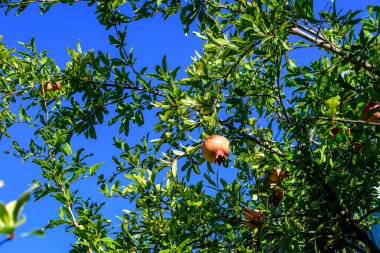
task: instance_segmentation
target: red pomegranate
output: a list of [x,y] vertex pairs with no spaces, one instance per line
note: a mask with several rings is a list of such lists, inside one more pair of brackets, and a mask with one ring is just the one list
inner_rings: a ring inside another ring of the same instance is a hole
[[61,82],[59,81],[57,82],[55,82],[53,86],[53,90],[57,90],[61,89],[62,85],[61,87]]
[[271,194],[270,199],[271,197],[270,203],[275,206],[279,204],[282,200],[285,194],[285,190],[279,186],[278,186],[271,188]]
[[54,83],[48,82],[44,84],[44,89],[48,91],[55,91],[61,89],[62,85],[61,87],[61,82],[59,81]]
[[370,103],[369,101],[363,109],[362,112],[362,120],[370,122],[379,122],[380,114],[380,112],[378,111],[373,113],[369,115],[368,113],[369,111],[378,107],[380,107],[380,103],[375,102],[371,101]]
[[264,213],[263,213],[258,209],[251,210],[246,208],[245,207],[244,214],[244,218],[246,221],[246,225],[250,228],[254,229],[258,227],[263,225],[265,222],[266,217]]
[[287,173],[278,168],[274,168],[269,177],[270,181],[273,182],[277,183],[277,182],[282,180],[286,178],[288,175]]
[[224,137],[219,135],[210,135],[204,142],[202,148],[202,153],[205,160],[211,163],[216,163],[219,165],[226,162],[230,153],[230,143],[227,138]]
[[271,182],[270,185],[270,189],[272,189],[276,187],[279,187],[280,185],[276,183]]
[[331,133],[334,138],[336,138],[336,137],[342,130],[342,128],[333,128],[332,130],[331,128]]
[[362,150],[364,145],[362,144],[364,143],[356,142],[351,145],[352,152],[357,153],[358,153]]

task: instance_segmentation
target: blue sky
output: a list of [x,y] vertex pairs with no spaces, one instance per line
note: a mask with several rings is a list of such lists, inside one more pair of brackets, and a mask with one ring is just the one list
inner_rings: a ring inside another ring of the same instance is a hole
[[[29,42],[30,38],[34,36],[38,50],[49,50],[48,55],[56,60],[62,69],[69,58],[66,48],[70,47],[75,48],[79,39],[84,52],[90,49],[115,52],[108,42],[108,34],[104,27],[98,24],[93,7],[89,8],[83,3],[78,3],[71,7],[65,6],[55,6],[42,16],[36,6],[28,7],[25,12],[16,17],[11,14],[4,16],[4,9],[0,9],[0,34],[8,47],[17,47],[17,41]],[[152,70],[155,65],[161,63],[163,55],[167,55],[169,67],[186,66],[192,62],[191,57],[195,55],[195,50],[200,52],[202,41],[190,33],[185,37],[178,17],[174,17],[164,22],[160,18],[148,19],[129,26],[128,31],[128,44],[134,47],[139,66],[148,66]],[[0,201],[7,202],[16,198],[30,185],[32,178],[38,178],[40,173],[39,169],[30,163],[23,164],[20,160],[4,155],[3,151],[11,147],[10,142],[5,139],[0,144],[0,161],[2,165],[0,179],[5,182],[5,186],[0,189]],[[52,230],[48,230],[44,238],[34,237],[18,238],[0,247],[0,252],[40,252],[48,252],[61,253],[70,251],[69,243],[74,242],[74,238],[69,234],[64,232],[62,228],[57,228]],[[97,163],[105,161],[102,171],[112,170],[111,156],[118,152],[112,145],[112,138],[117,131],[115,127],[103,127],[99,129],[97,140],[87,140],[78,137],[74,142],[73,149],[78,149],[85,143],[88,152],[92,152],[96,155],[89,162]],[[29,202],[24,211],[27,217],[27,222],[16,231],[18,235],[46,225],[47,220],[57,217],[57,204],[53,199],[46,198],[36,202]],[[355,9],[363,9],[366,5],[379,3],[378,1],[360,0],[337,0],[338,8]],[[95,187],[94,181],[89,181],[80,186],[84,195],[100,196]],[[29,130],[22,126],[18,126],[12,130],[13,137],[20,140]],[[124,207],[118,203],[110,203],[105,206],[105,210],[110,213],[117,214]],[[133,134],[126,139],[133,142],[138,141],[137,136],[145,134],[146,129],[135,128]],[[306,62],[314,60],[317,55],[310,55],[302,58]],[[329,1],[317,1],[318,9]],[[115,220],[115,217],[108,217]],[[146,119],[147,124],[150,119]]]

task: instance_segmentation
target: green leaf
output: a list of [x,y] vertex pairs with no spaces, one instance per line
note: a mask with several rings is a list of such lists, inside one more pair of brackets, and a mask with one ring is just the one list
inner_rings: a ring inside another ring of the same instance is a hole
[[220,181],[224,189],[228,188],[227,187],[227,183],[226,180],[225,180],[222,178],[220,178]]
[[331,118],[335,117],[337,112],[340,101],[340,96],[336,96],[332,98],[331,98],[326,101],[327,107],[327,113]]
[[93,165],[90,167],[89,168],[90,175],[95,175],[97,171],[104,163],[103,161],[102,163],[98,163]]
[[13,218],[16,222],[18,216],[19,216],[24,205],[29,201],[30,197],[30,191],[32,190],[27,190],[29,191],[25,191],[17,200],[13,209]]
[[314,13],[313,9],[314,5],[313,4],[313,0],[296,0],[295,2],[295,6],[296,14],[299,16],[306,18],[314,18]]
[[43,230],[42,229],[38,229],[36,230],[35,230],[31,232],[21,234],[21,237],[26,237],[31,235],[35,235],[41,237],[43,237],[45,235]]
[[172,150],[173,153],[178,156],[182,156],[186,153],[185,152],[178,150]]
[[288,58],[286,59],[287,63],[289,69],[292,70],[297,67],[295,63],[294,64],[295,61]]
[[10,221],[10,217],[7,210],[5,205],[3,204],[5,203],[0,202],[0,227],[8,226],[8,225]]
[[174,178],[176,178],[177,177],[178,163],[177,159],[174,159],[171,167],[171,173],[173,177]]
[[72,152],[71,145],[69,143],[65,143],[62,148],[63,148],[63,150],[65,154],[65,155],[69,155],[73,153]]
[[205,173],[203,174],[205,178],[211,185],[216,186],[216,182],[215,184],[214,180],[212,180],[210,176],[207,174]]

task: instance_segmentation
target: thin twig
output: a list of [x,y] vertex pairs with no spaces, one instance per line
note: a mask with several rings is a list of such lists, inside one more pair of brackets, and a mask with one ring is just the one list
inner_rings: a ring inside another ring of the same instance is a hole
[[79,225],[76,219],[72,210],[72,205],[70,203],[66,203],[66,205],[68,209],[69,213],[71,217],[72,223],[75,227],[79,227]]
[[301,213],[297,214],[285,214],[273,215],[267,218],[269,219],[273,219],[289,217],[302,217],[313,218],[322,219],[337,220],[341,220],[341,217],[337,218],[338,217],[331,217],[319,215],[304,213]]
[[318,28],[318,30],[313,27],[312,28],[309,24],[305,24],[310,28],[308,28],[298,23],[295,25],[301,29],[315,36],[316,39],[318,39],[318,38],[331,44],[328,40],[324,33],[321,31],[321,27]]
[[290,124],[291,120],[289,115],[283,103],[281,96],[280,78],[281,72],[281,58],[280,56],[277,63],[278,65],[276,69],[277,74],[276,75],[276,86],[278,95],[276,98],[277,101],[280,105],[284,114],[285,114],[286,120],[287,123]]
[[361,124],[363,125],[380,126],[380,123],[364,121],[363,120],[359,120],[343,119],[334,118],[324,117],[317,116],[313,116],[310,118],[316,119],[328,121],[333,121],[345,123]]
[[15,237],[11,236],[6,238],[0,242],[0,246],[1,246],[7,242],[11,241],[11,240]]
[[[261,94],[259,93],[255,94],[251,93],[253,94],[245,94],[244,97],[273,97],[273,95],[269,94]],[[234,95],[224,95],[224,97],[228,98],[232,97],[236,97],[236,94],[232,94]]]

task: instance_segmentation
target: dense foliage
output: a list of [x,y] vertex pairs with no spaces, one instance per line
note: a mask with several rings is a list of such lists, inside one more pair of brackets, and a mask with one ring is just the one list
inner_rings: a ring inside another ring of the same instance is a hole
[[[380,252],[371,229],[379,223],[380,141],[379,122],[368,122],[361,111],[369,101],[380,102],[380,6],[368,6],[366,16],[360,11],[339,12],[332,1],[322,12],[314,13],[312,0],[261,0],[253,1],[191,0],[101,1],[89,0],[87,5],[95,7],[98,20],[109,32],[109,41],[120,53],[114,57],[106,52],[82,51],[80,47],[69,50],[71,59],[62,70],[44,52],[38,52],[33,39],[18,52],[0,43],[0,104],[1,138],[13,138],[8,132],[16,124],[28,124],[34,131],[26,146],[14,141],[9,154],[34,163],[40,167],[43,180],[35,180],[34,199],[55,198],[61,205],[58,218],[47,223],[46,229],[63,226],[78,239],[71,252],[323,252]],[[154,71],[136,68],[133,52],[126,43],[127,24],[159,14],[165,19],[176,14],[184,25],[186,33],[193,30],[203,43],[203,51],[196,55],[192,64],[186,68],[187,77],[177,78],[178,68],[171,69],[164,58]],[[113,157],[114,170],[101,175],[98,171],[102,164],[89,164],[86,147],[73,146],[72,141],[79,136],[96,140],[98,127],[108,125],[118,125],[119,133],[115,133],[114,144],[121,152]],[[210,134],[220,134],[231,141],[231,153],[227,162],[220,166],[206,162],[202,156],[202,142]],[[30,4],[39,2],[42,12],[57,4],[75,5],[76,0],[43,1],[14,1],[0,0],[0,6],[7,12],[20,14]],[[89,177],[98,177],[98,186],[105,197],[104,203],[83,194],[71,185]],[[129,200],[134,208],[130,210],[114,210],[119,219],[110,221],[102,212],[103,205],[113,198]],[[134,146],[122,136],[128,136],[136,126],[152,130]],[[319,57],[304,65],[297,63],[303,54],[319,52]],[[257,209],[264,221],[250,220],[248,214]],[[269,178],[274,169],[282,169],[277,181]],[[380,107],[369,109],[369,114],[379,113]],[[224,176],[227,169],[234,178]]]

